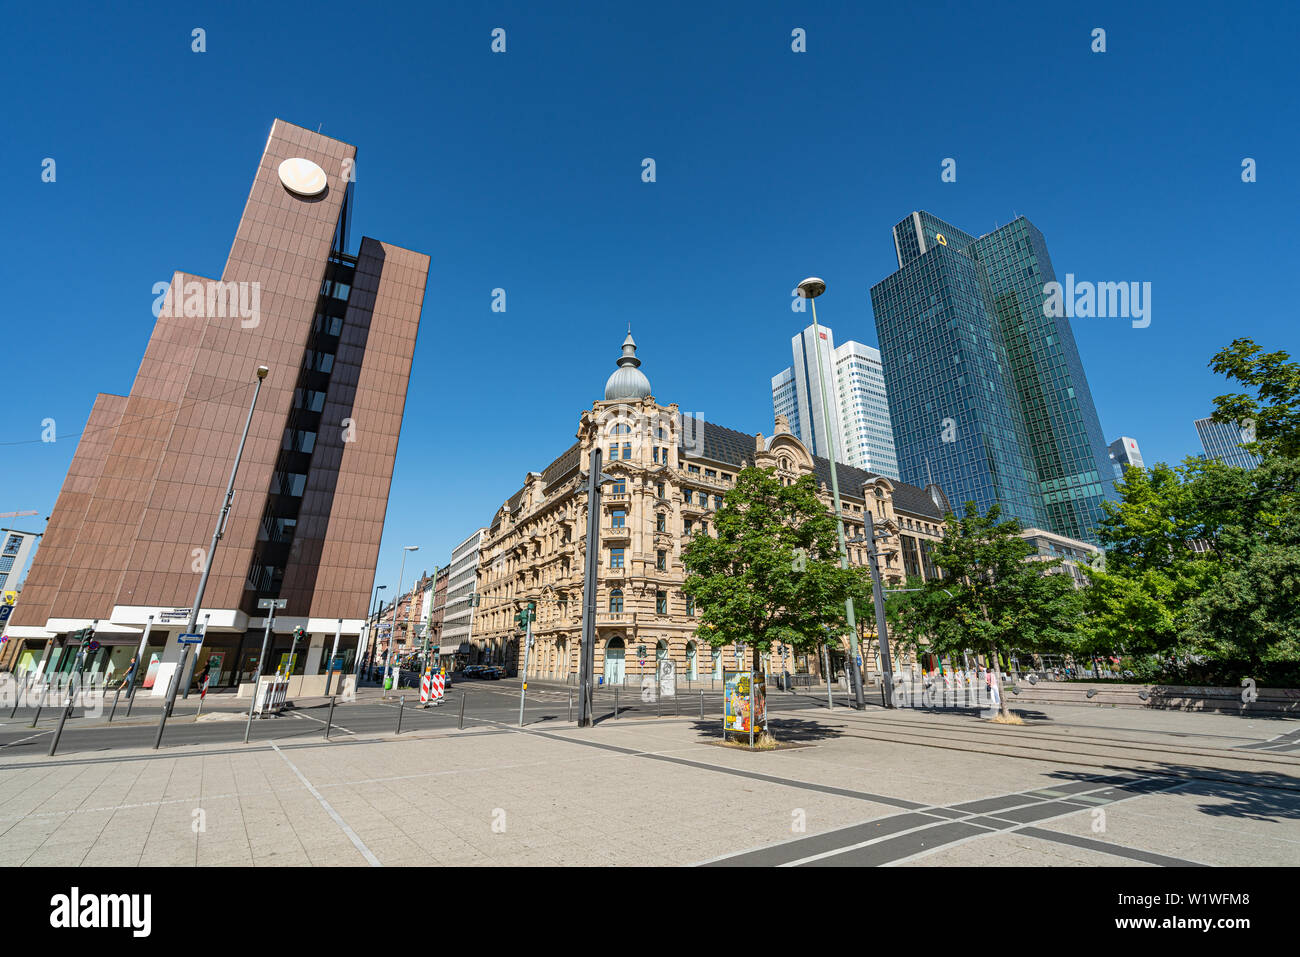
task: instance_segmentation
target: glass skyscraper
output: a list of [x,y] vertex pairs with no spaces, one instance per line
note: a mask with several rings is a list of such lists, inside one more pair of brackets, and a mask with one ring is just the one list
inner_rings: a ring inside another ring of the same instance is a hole
[[1211,416],[1194,421],[1207,459],[1219,459],[1229,466],[1252,469],[1259,465],[1259,459],[1242,447],[1242,442],[1250,440],[1248,434],[1240,427],[1229,423],[1215,421]]
[[902,481],[916,484],[939,483],[957,509],[968,499],[984,510],[997,501],[1009,517],[1070,537],[1094,542],[1102,501],[1114,495],[1109,455],[1068,320],[1044,315],[1044,285],[1056,280],[1041,232],[1022,217],[978,239],[920,210],[893,227],[899,270],[871,288]]

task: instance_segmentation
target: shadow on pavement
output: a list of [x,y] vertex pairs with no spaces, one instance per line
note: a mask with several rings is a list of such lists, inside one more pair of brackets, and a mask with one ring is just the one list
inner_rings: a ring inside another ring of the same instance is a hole
[[[1172,764],[1161,764],[1161,774],[1138,778],[1144,772],[1118,768],[1114,779],[1119,790],[1138,794],[1160,791],[1184,781],[1180,792],[1213,800],[1198,805],[1197,810],[1205,815],[1268,822],[1300,820],[1300,780],[1293,776],[1272,772],[1214,769],[1214,778],[1206,778],[1206,769]],[[1094,777],[1082,771],[1054,771],[1051,776],[1062,780],[1079,781]]]

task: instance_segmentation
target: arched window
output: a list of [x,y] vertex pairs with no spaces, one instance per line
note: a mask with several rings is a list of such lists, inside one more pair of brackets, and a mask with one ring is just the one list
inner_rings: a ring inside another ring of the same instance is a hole
[[614,589],[610,592],[609,603],[609,609],[610,613],[623,613],[623,593],[621,589]]
[[630,425],[619,422],[621,423],[616,423],[611,426],[608,433],[610,435],[621,435],[628,434],[632,431]]

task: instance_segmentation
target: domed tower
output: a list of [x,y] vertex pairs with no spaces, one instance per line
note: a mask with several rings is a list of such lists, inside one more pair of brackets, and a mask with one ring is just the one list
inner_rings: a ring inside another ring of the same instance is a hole
[[641,362],[636,355],[636,344],[629,329],[622,346],[622,354],[617,361],[618,368],[609,376],[605,388],[604,400],[635,400],[645,398],[651,394],[651,387],[647,377],[639,369]]

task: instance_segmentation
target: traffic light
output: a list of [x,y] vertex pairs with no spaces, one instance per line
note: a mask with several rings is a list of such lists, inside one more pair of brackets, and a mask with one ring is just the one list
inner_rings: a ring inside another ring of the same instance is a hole
[[302,625],[294,627],[292,635],[294,640],[299,640],[305,637],[305,629]]
[[526,630],[529,622],[537,620],[535,612],[536,606],[536,602],[529,602],[526,606],[520,609],[515,618],[519,630]]

